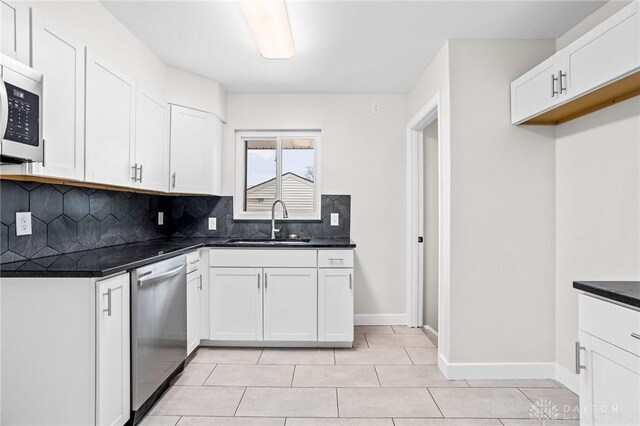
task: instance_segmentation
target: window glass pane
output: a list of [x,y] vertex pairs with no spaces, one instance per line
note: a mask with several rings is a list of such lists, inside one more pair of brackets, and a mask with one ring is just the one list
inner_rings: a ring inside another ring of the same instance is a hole
[[245,174],[245,189],[244,212],[257,212],[270,210],[272,205],[276,198],[276,154],[277,144],[275,139],[265,139],[261,140],[254,139],[245,141],[245,157],[246,161]]
[[287,138],[282,140],[282,169],[281,188],[282,200],[287,204],[287,209],[308,212],[314,212],[315,190],[315,163],[314,140],[307,138]]

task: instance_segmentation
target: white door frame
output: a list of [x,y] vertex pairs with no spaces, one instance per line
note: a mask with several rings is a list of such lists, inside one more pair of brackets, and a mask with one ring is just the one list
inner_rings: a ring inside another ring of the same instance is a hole
[[407,184],[406,211],[407,216],[406,237],[407,262],[406,269],[407,295],[407,325],[413,327],[422,326],[424,279],[423,257],[424,243],[418,243],[418,236],[423,236],[423,209],[422,202],[424,193],[423,147],[423,130],[438,118],[438,167],[439,187],[438,202],[439,256],[438,303],[439,343],[448,343],[448,323],[443,322],[449,291],[449,253],[450,223],[449,210],[450,188],[450,150],[448,136],[445,132],[445,120],[441,119],[445,111],[442,110],[440,93],[437,93],[407,124],[406,174]]

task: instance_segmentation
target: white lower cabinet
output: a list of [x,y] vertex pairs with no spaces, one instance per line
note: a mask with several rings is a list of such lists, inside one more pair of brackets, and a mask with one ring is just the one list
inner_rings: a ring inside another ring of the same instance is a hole
[[264,272],[264,341],[317,341],[317,268],[266,268]]
[[190,354],[197,348],[200,342],[200,337],[201,333],[200,329],[201,303],[202,281],[202,277],[200,273],[195,271],[187,275],[187,344],[187,353]]
[[123,426],[129,419],[130,415],[130,307],[129,299],[130,293],[129,274],[125,274],[98,282],[97,337],[97,425]]
[[640,335],[640,312],[585,295],[580,295],[580,331],[577,358],[577,363],[580,367],[580,423],[584,426],[628,426],[640,424],[640,353],[638,349],[640,341],[631,334]]
[[122,426],[130,420],[130,277],[127,273],[104,279],[79,278],[3,278],[0,315],[3,326],[1,338],[1,402],[2,408],[0,425],[101,425]]
[[354,312],[353,281],[353,268],[322,268],[318,270],[318,341],[353,341],[354,326],[353,322]]
[[262,339],[262,270],[258,268],[210,268],[210,335],[212,340],[245,341],[258,341]]
[[[250,344],[257,342],[275,346],[308,346],[313,342],[344,347],[353,343],[353,250],[267,249],[224,249],[209,250],[210,318],[210,343],[235,341]],[[318,270],[318,265],[327,266]]]

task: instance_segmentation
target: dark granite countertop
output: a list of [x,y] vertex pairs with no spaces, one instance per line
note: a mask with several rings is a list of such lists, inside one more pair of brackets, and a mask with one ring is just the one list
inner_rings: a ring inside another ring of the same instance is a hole
[[129,270],[189,252],[200,247],[264,248],[268,249],[291,248],[355,248],[355,243],[347,238],[312,238],[309,243],[299,246],[271,244],[267,247],[263,244],[245,244],[239,246],[229,242],[230,238],[178,238],[160,239],[83,251],[8,263],[0,264],[0,277],[102,277]]
[[573,281],[573,287],[584,292],[593,294],[614,301],[635,307],[640,308],[640,281]]

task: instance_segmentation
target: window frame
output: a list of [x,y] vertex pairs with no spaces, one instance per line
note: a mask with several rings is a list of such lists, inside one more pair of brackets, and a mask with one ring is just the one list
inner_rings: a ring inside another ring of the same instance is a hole
[[258,131],[236,130],[235,145],[234,191],[233,206],[233,220],[254,220],[258,221],[271,220],[271,211],[251,212],[242,211],[245,202],[246,172],[245,141],[252,139],[276,139],[276,199],[280,199],[281,195],[282,159],[282,140],[297,137],[314,140],[314,210],[310,212],[292,209],[288,208],[288,219],[282,219],[282,209],[279,204],[276,209],[276,218],[280,221],[321,221],[321,173],[320,166],[321,130],[311,129],[313,130],[262,130]]

